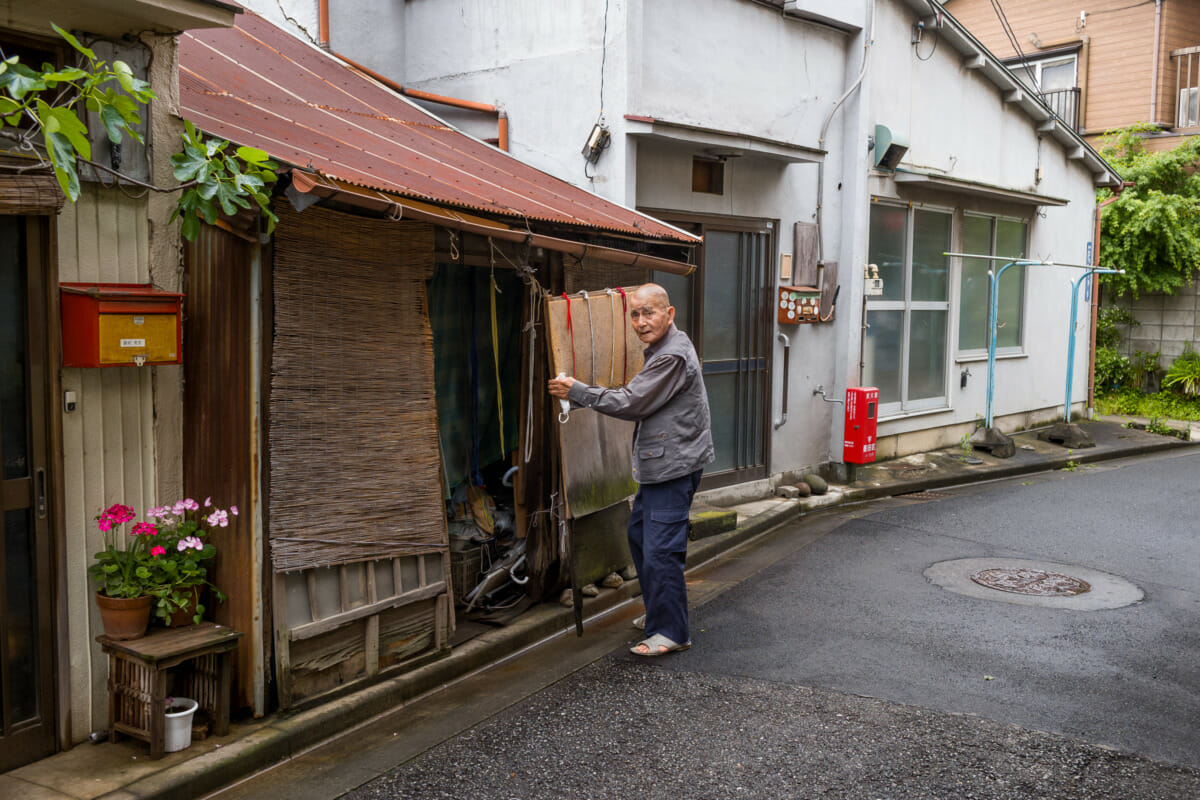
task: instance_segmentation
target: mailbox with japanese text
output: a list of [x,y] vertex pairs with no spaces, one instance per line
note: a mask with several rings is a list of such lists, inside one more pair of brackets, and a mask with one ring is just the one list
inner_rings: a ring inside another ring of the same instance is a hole
[[181,294],[162,291],[148,284],[60,283],[61,304],[63,367],[103,367],[182,364]]
[[873,387],[848,387],[845,402],[844,450],[843,461],[847,463],[863,464],[875,462],[876,456],[878,389]]

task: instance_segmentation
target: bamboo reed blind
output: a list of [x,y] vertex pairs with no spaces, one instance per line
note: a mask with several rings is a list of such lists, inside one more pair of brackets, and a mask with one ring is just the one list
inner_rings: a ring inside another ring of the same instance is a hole
[[447,542],[442,498],[431,335],[424,284],[432,274],[434,251],[433,227],[417,223],[374,220],[313,207],[301,214],[281,205],[274,260],[274,330],[269,421],[271,563],[278,572],[444,550]]
[[32,214],[58,214],[66,200],[53,175],[20,174],[3,176],[0,180],[0,214],[13,214],[17,215]]

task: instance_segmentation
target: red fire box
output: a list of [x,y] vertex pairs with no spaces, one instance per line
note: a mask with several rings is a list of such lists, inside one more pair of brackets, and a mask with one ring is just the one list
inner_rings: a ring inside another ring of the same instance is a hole
[[874,462],[876,457],[878,389],[873,387],[851,387],[847,389],[845,405],[844,448],[843,463],[865,464]]
[[146,284],[60,283],[63,367],[102,367],[182,364],[181,294],[163,291]]

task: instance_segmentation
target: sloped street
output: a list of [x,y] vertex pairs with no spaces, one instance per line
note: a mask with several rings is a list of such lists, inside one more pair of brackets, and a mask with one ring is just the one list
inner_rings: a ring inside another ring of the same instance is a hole
[[[701,569],[693,577],[693,649],[648,663],[629,655],[634,608],[626,607],[592,626],[584,638],[560,637],[418,703],[368,721],[355,733],[228,790],[217,797],[480,798],[738,797],[905,798],[1173,798],[1200,796],[1195,718],[1200,709],[1195,618],[1200,602],[1197,529],[1189,509],[1200,485],[1200,455],[1190,449],[886,500],[808,515]],[[1042,596],[955,585],[944,566],[970,557],[997,567],[1040,565],[1045,574],[1090,579],[1093,590],[1076,596]]]

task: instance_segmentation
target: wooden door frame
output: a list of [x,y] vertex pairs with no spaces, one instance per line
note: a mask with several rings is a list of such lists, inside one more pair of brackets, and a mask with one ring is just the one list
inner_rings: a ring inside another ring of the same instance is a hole
[[[769,477],[771,470],[771,409],[775,371],[772,346],[773,320],[769,311],[773,306],[775,256],[778,250],[779,221],[774,219],[699,213],[640,206],[638,210],[673,224],[699,225],[702,231],[707,228],[739,233],[768,233],[768,260],[763,301],[766,312],[760,324],[766,328],[755,332],[761,336],[765,355],[767,385],[759,402],[759,412],[763,422],[762,443],[763,463],[761,467],[731,470],[703,477],[700,490],[714,489]],[[703,305],[706,282],[705,245],[698,249],[699,267],[695,273],[690,312],[694,324],[697,319],[703,326]],[[703,367],[702,341],[695,343]]]
[[[34,737],[31,747],[46,754],[57,751],[69,735],[69,716],[58,711],[69,707],[66,701],[69,682],[59,669],[66,656],[65,588],[61,522],[63,501],[59,477],[62,473],[61,440],[61,416],[55,412],[60,383],[56,367],[59,344],[57,277],[54,243],[54,218],[44,214],[22,214],[18,216],[25,230],[25,293],[28,364],[27,373],[31,437],[30,470],[33,496],[31,556],[34,566],[36,645],[39,670],[36,678],[41,734]],[[38,513],[39,476],[45,504],[43,513]]]

